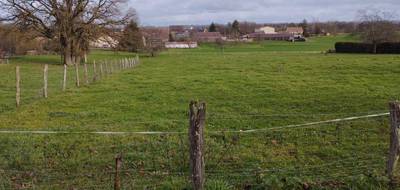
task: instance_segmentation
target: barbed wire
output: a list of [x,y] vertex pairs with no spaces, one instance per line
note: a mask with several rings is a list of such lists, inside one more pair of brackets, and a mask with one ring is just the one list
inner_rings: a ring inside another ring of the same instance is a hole
[[[318,126],[322,124],[335,123],[363,119],[380,117],[389,115],[389,113],[379,113],[381,114],[376,114],[361,116],[350,117],[344,118],[336,119],[321,121],[307,123],[282,126],[265,128],[257,129],[235,130],[213,131],[207,131],[205,132],[211,134],[216,133],[253,133],[258,132],[278,130],[282,129],[301,128],[313,127]],[[129,131],[124,132],[106,131],[48,131],[28,131],[4,130],[0,130],[0,134],[83,134],[106,135],[128,135],[130,134],[149,135],[176,134],[185,134],[188,132],[170,131],[163,132],[161,131],[135,131],[127,132]]]

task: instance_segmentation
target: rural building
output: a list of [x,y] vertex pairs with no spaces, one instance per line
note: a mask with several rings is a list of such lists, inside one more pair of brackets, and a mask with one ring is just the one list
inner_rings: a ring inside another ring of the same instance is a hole
[[173,26],[169,26],[169,31],[172,38],[172,40],[177,41],[183,41],[188,40],[191,38],[191,34],[196,31],[196,28],[194,26],[186,25],[171,25]]
[[100,37],[96,40],[91,42],[90,45],[91,47],[98,48],[106,49],[113,48],[117,46],[119,42],[115,39],[109,36],[103,36],[101,37]]
[[171,49],[185,49],[196,48],[198,47],[198,43],[196,42],[166,42],[165,45],[166,48]]
[[286,32],[287,33],[297,35],[302,35],[304,31],[302,27],[287,27]]
[[169,40],[169,33],[170,31],[168,27],[142,27],[141,30],[142,35],[147,39],[155,39],[160,40],[163,42],[168,42]]
[[275,28],[273,27],[266,26],[264,27],[258,28],[254,31],[257,33],[273,34],[276,34]]
[[267,34],[262,33],[254,33],[247,35],[248,40],[249,39],[258,40],[258,41],[263,40],[274,40],[289,41],[294,38],[295,35],[294,34],[286,33]]
[[223,36],[218,32],[198,32],[194,34],[194,40],[198,42],[216,42],[223,39]]

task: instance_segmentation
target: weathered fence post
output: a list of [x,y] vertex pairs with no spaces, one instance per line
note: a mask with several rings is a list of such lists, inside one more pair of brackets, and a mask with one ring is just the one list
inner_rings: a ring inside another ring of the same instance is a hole
[[205,181],[205,174],[204,151],[204,136],[203,134],[205,126],[206,112],[206,103],[200,103],[192,101],[189,106],[189,116],[190,122],[189,131],[190,153],[190,172],[194,190],[203,190]]
[[108,61],[106,61],[105,64],[105,74],[108,75],[109,73]]
[[100,78],[103,78],[103,62],[101,62],[100,65]]
[[93,77],[93,81],[96,81],[97,79],[97,70],[96,63],[94,60],[93,65],[93,70],[94,74]]
[[113,74],[114,73],[115,61],[112,61],[110,65],[110,74]]
[[16,106],[19,107],[20,105],[20,79],[21,81],[20,74],[20,67],[18,66],[16,66]]
[[79,87],[80,87],[79,71],[79,63],[75,63],[76,78],[76,86]]
[[44,98],[48,98],[48,66],[46,63],[44,66],[43,75],[44,79],[43,77],[44,81],[43,92],[43,96]]
[[389,103],[391,124],[390,137],[389,158],[388,157],[387,169],[388,175],[390,180],[394,179],[393,178],[394,169],[396,168],[397,162],[399,158],[400,148],[400,140],[399,142],[400,132],[399,128],[400,126],[400,103],[398,102],[392,102],[390,103]]
[[63,86],[62,90],[65,91],[66,90],[67,80],[67,66],[68,65],[64,64],[63,79]]
[[119,153],[115,158],[115,162],[116,166],[115,167],[115,173],[114,186],[114,190],[120,190],[121,188],[121,182],[119,174],[122,164],[122,157]]
[[86,84],[88,85],[89,83],[88,74],[88,70],[87,65],[88,64],[84,63],[84,79]]

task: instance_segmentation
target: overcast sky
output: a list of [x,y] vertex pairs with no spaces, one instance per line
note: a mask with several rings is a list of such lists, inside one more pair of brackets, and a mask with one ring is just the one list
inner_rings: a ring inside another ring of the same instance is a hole
[[336,20],[343,21],[350,21],[355,19],[357,11],[361,9],[372,8],[381,9],[392,12],[399,12],[400,8],[400,0],[243,0],[149,0],[130,0],[129,6],[136,9],[139,15],[139,18],[142,25],[152,25],[163,26],[177,24],[208,24],[212,22],[222,23],[226,23],[235,19],[251,21],[262,23],[291,22],[300,22],[305,18],[311,21],[315,20],[324,21]]

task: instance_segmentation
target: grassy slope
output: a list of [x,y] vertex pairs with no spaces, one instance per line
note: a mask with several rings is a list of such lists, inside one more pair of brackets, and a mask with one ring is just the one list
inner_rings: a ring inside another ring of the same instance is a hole
[[[355,40],[347,36],[334,37],[314,38],[305,43],[272,42],[232,45],[227,46],[223,55],[213,45],[205,45],[198,49],[186,50],[170,50],[155,58],[142,58],[143,64],[132,70],[122,72],[89,86],[78,89],[71,88],[64,94],[58,92],[60,81],[54,83],[49,100],[41,100],[37,94],[40,89],[40,65],[26,64],[22,62],[56,62],[57,57],[23,57],[13,61],[22,63],[23,71],[31,74],[24,80],[32,91],[20,109],[13,110],[13,66],[0,65],[0,69],[7,74],[1,76],[0,128],[4,130],[56,130],[91,131],[187,131],[187,103],[193,99],[205,100],[208,105],[207,131],[264,128],[387,111],[387,102],[399,98],[400,91],[398,87],[400,70],[399,55],[351,55],[335,54],[325,55],[319,52],[332,48],[334,41]],[[362,184],[365,177],[352,184],[355,175],[372,173],[381,175],[383,171],[387,137],[387,119],[378,118],[344,123],[339,125],[325,125],[305,130],[288,130],[250,134],[207,134],[207,169],[212,180],[209,185],[234,187],[281,186],[281,180],[273,181],[275,176],[293,177],[289,181],[313,182],[330,181],[334,184],[345,181],[348,186]],[[186,135],[151,136],[129,135],[120,137],[84,135],[1,135],[1,168],[34,171],[35,177],[25,177],[12,172],[4,174],[5,186],[31,180],[34,185],[44,188],[53,183],[60,183],[60,178],[70,175],[60,187],[103,185],[110,186],[109,175],[102,172],[112,165],[113,154],[124,152],[128,174],[136,177],[125,177],[126,188],[131,184],[164,187],[183,187],[187,185],[185,177],[179,176],[186,173],[188,169]],[[126,56],[95,52],[93,59]],[[60,72],[53,76],[54,80],[61,75],[61,66],[54,65],[49,68]],[[42,173],[43,169],[49,169],[53,179]],[[334,163],[326,168],[317,166],[327,163]],[[17,182],[10,182],[9,176],[17,177]],[[71,174],[86,174],[81,179]],[[353,162],[336,163],[337,160],[349,160]],[[375,179],[367,180],[369,186],[375,183]],[[271,172],[273,168],[284,170]],[[97,172],[88,177],[86,173]],[[362,167],[366,164],[372,164],[367,168]]]

